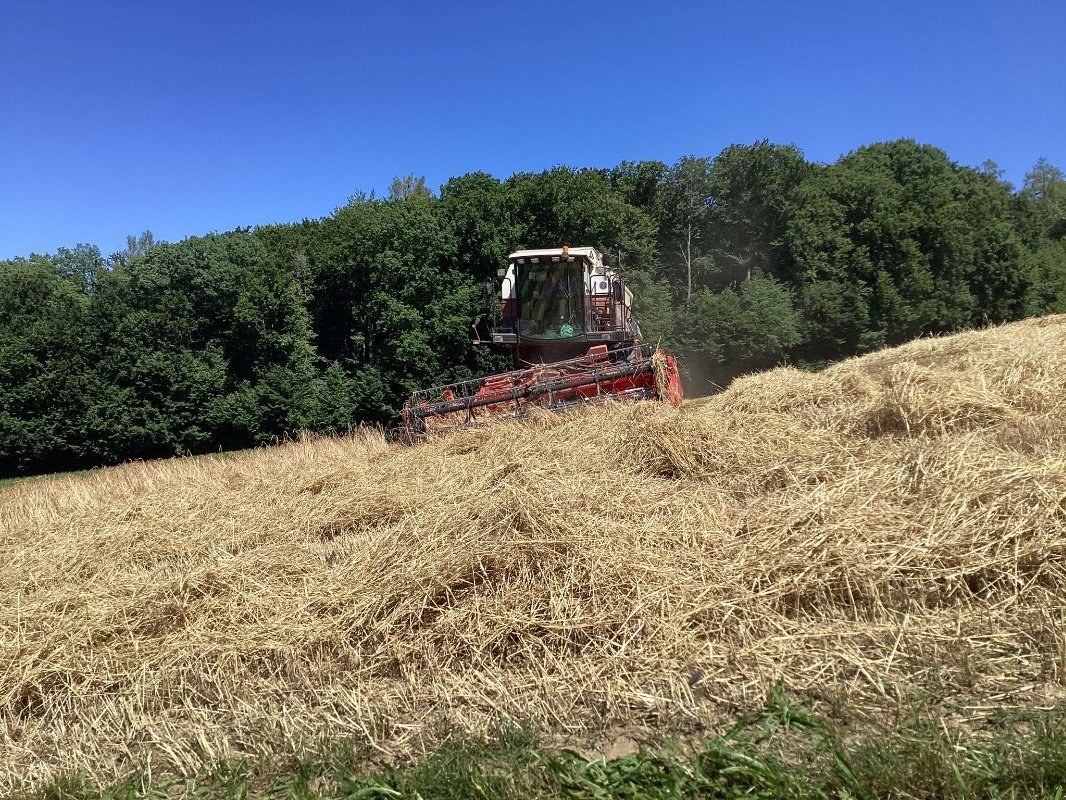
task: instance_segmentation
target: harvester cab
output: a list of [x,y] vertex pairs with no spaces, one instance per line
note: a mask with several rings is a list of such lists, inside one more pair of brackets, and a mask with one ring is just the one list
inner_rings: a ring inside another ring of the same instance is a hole
[[644,343],[632,310],[633,296],[618,270],[609,266],[593,247],[564,247],[551,249],[523,250],[510,254],[507,267],[498,271],[501,279],[499,324],[487,335],[481,334],[482,316],[473,322],[474,344],[490,344],[506,348],[513,358],[514,371],[416,392],[405,404],[402,415],[405,430],[412,436],[504,417],[522,416],[531,404],[557,411],[609,399],[660,399],[680,406],[683,392],[675,359],[661,349]]
[[601,254],[591,247],[519,251],[509,256],[509,265],[503,272],[501,290],[501,325],[492,335],[492,343],[506,347],[512,352],[516,367],[563,360],[581,355],[592,345],[606,344],[610,350],[620,343],[637,344],[641,338],[639,327],[632,314],[632,295],[618,271],[607,266]]

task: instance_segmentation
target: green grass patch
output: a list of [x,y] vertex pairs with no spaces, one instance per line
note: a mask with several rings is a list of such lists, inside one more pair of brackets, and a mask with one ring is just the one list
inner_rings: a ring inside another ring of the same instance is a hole
[[363,749],[336,745],[327,752],[287,764],[224,763],[194,778],[150,776],[144,771],[110,787],[95,787],[82,774],[57,780],[36,792],[18,796],[24,800],[123,800],[183,797],[228,800],[271,798],[370,800],[523,800],[533,798],[568,800],[686,800],[698,798],[989,798],[1063,798],[1066,785],[1066,710],[1005,715],[977,730],[952,728],[939,719],[915,717],[893,730],[842,731],[804,708],[791,704],[776,690],[762,711],[742,718],[723,736],[682,743],[668,742],[609,760],[571,750],[546,747],[527,731],[506,728],[487,741],[452,737],[431,756],[415,763],[390,766],[372,765]]

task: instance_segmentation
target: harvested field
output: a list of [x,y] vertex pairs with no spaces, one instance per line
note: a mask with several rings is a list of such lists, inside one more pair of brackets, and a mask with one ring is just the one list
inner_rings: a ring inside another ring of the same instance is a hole
[[894,713],[916,692],[936,692],[961,713],[978,716],[1004,704],[1045,706],[1063,702],[1066,680],[1066,315],[910,344],[810,374],[786,368],[740,380],[722,395],[675,409],[653,404],[620,405],[460,433],[412,448],[389,447],[378,433],[304,441],[234,456],[132,464],[82,477],[19,484],[0,490],[0,789],[80,768],[103,781],[142,763],[188,771],[224,757],[285,753],[337,736],[386,754],[415,753],[430,745],[441,723],[480,733],[503,717],[576,739],[610,730],[711,730],[723,716],[758,705],[774,682],[851,708],[855,715]]

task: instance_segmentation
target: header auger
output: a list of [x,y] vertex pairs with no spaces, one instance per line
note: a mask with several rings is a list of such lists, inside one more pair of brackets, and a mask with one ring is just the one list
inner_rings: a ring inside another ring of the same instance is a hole
[[501,324],[486,337],[480,335],[481,318],[474,321],[475,344],[492,344],[508,348],[516,365],[514,371],[416,392],[407,400],[402,411],[403,431],[413,439],[435,431],[524,415],[533,404],[556,412],[609,399],[657,399],[679,406],[684,395],[675,359],[660,348],[642,342],[639,326],[632,312],[632,295],[617,270],[605,265],[602,255],[590,247],[564,247],[555,249],[525,250],[510,254],[508,267],[501,270]]

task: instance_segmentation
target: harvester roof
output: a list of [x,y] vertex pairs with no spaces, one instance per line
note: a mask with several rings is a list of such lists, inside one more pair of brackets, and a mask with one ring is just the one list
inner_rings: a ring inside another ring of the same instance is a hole
[[565,253],[563,248],[534,249],[517,251],[509,255],[509,260],[520,258],[545,257],[568,255],[578,257],[583,257],[590,261],[597,261],[600,255],[593,247],[567,247]]

